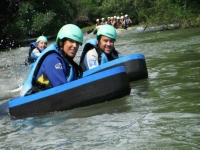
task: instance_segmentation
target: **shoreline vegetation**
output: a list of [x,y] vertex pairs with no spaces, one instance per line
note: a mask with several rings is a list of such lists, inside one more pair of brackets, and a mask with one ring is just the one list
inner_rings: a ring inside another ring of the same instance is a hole
[[[169,30],[180,29],[179,26],[180,25],[171,25],[173,24],[167,25],[155,26],[151,25],[147,25],[143,24],[144,25],[140,25],[144,28],[143,31],[144,31],[149,28],[153,28],[155,29],[151,29],[151,33],[152,32],[160,30],[159,31]],[[35,42],[37,38],[37,37],[33,38],[32,38],[19,41],[17,43],[13,43],[15,44],[15,48],[19,47],[28,46],[31,42]],[[95,25],[90,26],[86,27],[85,27],[81,29],[84,34],[89,34],[86,32],[91,31],[95,29]],[[54,36],[46,36],[48,40],[54,40],[56,39],[56,35],[52,35]],[[93,35],[93,32],[89,32],[92,33]],[[135,26],[130,26],[133,27]]]
[[[135,0],[97,0],[81,0],[73,1],[59,0],[51,2],[50,4],[48,0],[37,1],[27,0],[17,1],[3,0],[0,4],[1,8],[0,13],[1,17],[0,18],[0,37],[0,50],[9,50],[16,47],[22,41],[29,41],[23,39],[33,39],[38,36],[43,35],[48,37],[50,35],[57,35],[58,29],[65,24],[72,23],[77,25],[81,28],[84,33],[90,30],[95,28],[94,24],[95,24],[97,18],[99,19],[114,16],[120,16],[121,13],[126,14],[130,17],[134,25],[140,25],[144,27],[144,30],[152,26],[160,26],[162,30],[169,30],[174,25],[178,28],[185,28],[200,27],[200,0],[145,0],[141,1]],[[52,36],[49,37],[53,38]]]

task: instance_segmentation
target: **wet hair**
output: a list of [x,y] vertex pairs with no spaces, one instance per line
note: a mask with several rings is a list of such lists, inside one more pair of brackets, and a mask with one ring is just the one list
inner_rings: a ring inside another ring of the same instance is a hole
[[59,45],[58,46],[59,48],[63,48],[64,44],[65,41],[69,39],[68,38],[64,38],[59,40]]
[[102,36],[103,35],[99,35],[97,38],[98,43],[99,42]]

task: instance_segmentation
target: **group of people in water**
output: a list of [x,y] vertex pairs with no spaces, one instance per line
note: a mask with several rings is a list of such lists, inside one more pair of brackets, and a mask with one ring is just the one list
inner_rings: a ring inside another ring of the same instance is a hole
[[115,28],[117,29],[119,28],[123,28],[125,29],[131,26],[132,25],[132,21],[127,14],[125,15],[124,16],[122,12],[121,15],[122,16],[119,16],[107,17],[107,19],[103,18],[102,17],[100,21],[100,19],[96,19],[96,27],[100,25],[104,25],[106,24],[111,25]]
[[111,25],[107,24],[100,27],[98,30],[96,38],[91,41],[87,42],[84,47],[80,60],[79,65],[73,60],[79,48],[79,46],[83,44],[83,34],[80,28],[73,24],[67,24],[62,27],[59,31],[56,39],[55,44],[52,44],[47,47],[48,41],[45,36],[41,36],[34,42],[30,44],[29,56],[26,60],[25,64],[27,65],[34,62],[34,68],[35,68],[33,76],[32,87],[25,95],[28,95],[54,87],[76,80],[82,77],[82,73],[87,70],[91,69],[98,66],[102,64],[121,57],[118,51],[115,50],[114,43],[117,38],[117,34],[115,28]]

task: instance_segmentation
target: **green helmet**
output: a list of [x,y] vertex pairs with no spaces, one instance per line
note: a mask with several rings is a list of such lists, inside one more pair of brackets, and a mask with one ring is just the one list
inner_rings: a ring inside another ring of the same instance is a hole
[[42,41],[46,43],[48,43],[48,41],[46,37],[44,36],[39,36],[36,41],[37,44],[39,42]]
[[68,25],[64,25],[59,31],[57,35],[56,42],[57,45],[59,45],[58,43],[60,42],[58,41],[64,38],[68,38],[73,40],[77,42],[81,45],[82,45],[83,41],[83,34],[80,28],[77,26],[73,24],[66,24]]
[[112,39],[114,39],[114,42],[116,40],[117,36],[117,35],[116,31],[114,27],[110,25],[103,25],[98,29],[97,36],[97,40],[99,36],[102,35],[103,35]]

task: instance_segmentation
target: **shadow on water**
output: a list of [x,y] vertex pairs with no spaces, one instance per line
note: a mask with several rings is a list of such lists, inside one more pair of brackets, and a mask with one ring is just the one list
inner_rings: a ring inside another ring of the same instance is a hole
[[48,118],[51,120],[53,118],[59,118],[60,120],[64,119],[79,118],[85,118],[93,116],[108,114],[119,113],[124,113],[128,111],[130,111],[131,107],[127,104],[127,98],[130,96],[126,96],[126,97],[114,100],[107,102],[102,103],[88,106],[84,107],[77,108],[72,110],[57,112],[53,112],[49,114],[36,116],[34,118],[42,119],[47,118]]
[[[138,103],[138,100],[136,95],[141,96],[145,96],[148,92],[148,83],[149,85],[148,79],[144,79],[146,80],[142,80],[133,82],[130,83],[131,87],[131,90],[130,95],[122,98],[113,100],[111,101],[98,104],[80,108],[75,109],[68,111],[60,112],[58,113],[63,114],[63,116],[69,119],[72,118],[82,118],[94,116],[99,115],[110,114],[121,113],[125,113],[129,112],[134,111],[135,107],[138,107],[138,105],[144,105]],[[135,100],[134,98],[135,96]]]

